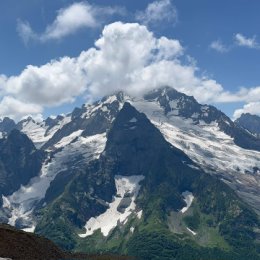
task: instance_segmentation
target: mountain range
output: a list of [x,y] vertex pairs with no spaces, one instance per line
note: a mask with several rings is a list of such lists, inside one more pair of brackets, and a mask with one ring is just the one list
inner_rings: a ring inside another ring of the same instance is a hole
[[0,123],[0,192],[2,198],[0,202],[0,221],[24,230],[45,236],[64,249],[89,253],[104,252],[132,255],[140,259],[260,259],[260,139],[257,133],[260,127],[249,127],[252,121],[239,119],[234,122],[226,115],[213,106],[200,104],[193,98],[168,87],[164,87],[145,94],[143,97],[134,97],[122,92],[115,93],[91,104],[85,104],[66,115],[48,118],[40,123],[30,117],[17,123],[6,117]]

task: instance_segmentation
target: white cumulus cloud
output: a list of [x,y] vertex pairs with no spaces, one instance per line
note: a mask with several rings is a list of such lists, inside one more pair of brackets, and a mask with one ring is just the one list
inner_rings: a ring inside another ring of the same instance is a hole
[[226,92],[222,85],[210,78],[197,75],[199,71],[194,61],[184,65],[185,50],[177,39],[162,37],[157,38],[146,26],[135,23],[129,23],[115,22],[104,27],[103,31],[100,37],[95,43],[94,47],[82,52],[78,57],[64,57],[57,60],[53,60],[42,66],[27,66],[19,75],[8,77],[0,74],[0,116],[7,115],[17,118],[30,114],[39,114],[46,107],[58,106],[73,101],[79,96],[86,96],[92,100],[117,91],[122,90],[130,94],[140,96],[145,92],[163,86],[170,86],[189,95],[193,95],[197,100],[204,103],[219,102],[244,102],[248,104],[254,102],[260,102],[260,87],[242,88],[236,92]]
[[99,26],[103,23],[104,16],[116,14],[123,14],[125,9],[118,7],[103,7],[92,5],[85,1],[83,2],[76,2],[65,8],[58,10],[57,15],[55,19],[52,23],[48,25],[43,33],[37,33],[33,31],[30,24],[26,21],[18,20],[17,26],[18,34],[26,44],[30,40],[37,40],[43,42],[50,40],[59,40],[78,31],[83,28],[95,28]]
[[42,37],[43,40],[54,39],[59,39],[72,33],[82,28],[87,27],[97,27],[97,22],[94,13],[91,6],[89,4],[81,2],[82,3],[75,3],[67,8],[59,10],[56,18],[54,22],[46,28],[46,30]]
[[38,105],[23,102],[11,96],[6,96],[1,100],[0,105],[0,117],[4,117],[6,116],[14,119],[17,120],[21,119],[24,115],[28,115],[31,114],[38,117],[41,112],[42,114],[42,107]]
[[164,37],[156,38],[146,27],[136,23],[128,24],[124,24],[120,22],[116,22],[105,27],[101,37],[96,43],[96,47],[81,54],[79,60],[83,65],[87,75],[88,91],[95,97],[110,93],[114,91],[121,90],[125,91],[131,94],[139,95],[149,90],[159,87],[168,85],[190,94],[193,94],[202,101],[208,100],[222,90],[222,87],[214,81],[203,78],[199,78],[195,76],[197,68],[192,65],[182,65],[178,57],[183,54],[183,48],[178,40],[172,39],[168,39]]
[[243,108],[235,110],[234,115],[233,114],[234,119],[238,118],[244,113],[248,113],[256,115],[259,115],[260,117],[260,101],[258,102],[251,102],[247,104],[244,105]]
[[86,77],[76,58],[65,57],[59,60],[54,60],[40,67],[30,65],[17,76],[12,76],[4,80],[4,88],[6,92],[18,98],[24,102],[28,102],[44,106],[56,106],[68,102],[74,101],[74,98],[83,93],[86,85]]

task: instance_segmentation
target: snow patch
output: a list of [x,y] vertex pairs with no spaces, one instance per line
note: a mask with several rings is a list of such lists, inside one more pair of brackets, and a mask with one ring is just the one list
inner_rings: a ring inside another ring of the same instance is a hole
[[199,117],[199,113],[193,113],[191,117],[194,119],[197,119]]
[[185,213],[190,207],[194,199],[194,197],[192,193],[188,191],[186,191],[182,193],[182,195],[184,198],[184,200],[186,204],[186,206],[180,210],[181,213]]
[[109,111],[106,105],[105,105],[101,107],[101,110],[104,112],[108,112]]
[[33,142],[35,144],[37,148],[39,148],[53,136],[55,132],[61,128],[63,126],[71,121],[71,120],[70,116],[66,116],[54,126],[53,127],[49,129],[49,126],[45,125],[45,122],[36,122],[32,119],[28,119],[28,120],[23,122],[23,123],[21,131],[27,135]]
[[30,226],[32,227],[21,229],[24,231],[30,233],[34,233],[36,226]]
[[187,227],[187,230],[193,234],[193,235],[197,235],[198,234]]
[[141,219],[142,217],[143,211],[141,209],[137,214],[138,219]]
[[110,106],[113,102],[118,101],[119,103],[119,108],[117,109],[121,110],[124,102],[121,102],[118,100],[116,95],[115,95],[107,97],[105,100],[104,100],[97,103],[91,104],[93,105],[87,104],[84,105],[86,110],[83,114],[82,112],[81,118],[86,118],[84,119],[90,118],[98,112],[99,110],[104,112],[108,115],[106,115],[107,119],[111,120],[111,123],[114,119],[114,118],[111,114],[109,108],[109,104]]
[[32,120],[26,121],[22,124],[22,128],[21,131],[27,135],[34,143],[40,143],[44,142],[49,139],[45,137],[46,128],[45,127],[44,123],[38,123],[31,119]]
[[172,110],[174,109],[178,109],[178,102],[180,101],[176,100],[172,100],[168,102],[170,103],[169,104]]
[[131,227],[130,230],[131,233],[134,233],[135,228],[133,227]]
[[60,148],[65,146],[72,142],[74,139],[78,137],[82,134],[83,130],[80,130],[76,131],[69,135],[64,137],[56,144],[55,145],[56,148]]
[[191,168],[196,170],[200,170],[200,168],[196,166],[191,164],[187,164],[187,166],[189,166]]
[[134,123],[138,122],[136,121],[138,120],[134,117],[130,120],[129,121],[129,122]]
[[[109,232],[117,226],[118,222],[122,224],[127,223],[128,217],[135,211],[136,207],[135,201],[138,195],[140,188],[141,187],[139,183],[144,179],[143,175],[126,176],[116,175],[115,178],[115,182],[117,193],[115,197],[114,195],[113,202],[109,203],[109,207],[106,212],[96,217],[90,218],[85,225],[86,233],[78,235],[83,238],[92,235],[95,231],[100,229],[103,235],[106,236],[110,233]],[[126,194],[131,195],[131,202],[129,206],[125,210],[123,214],[117,210],[120,203]]]
[[111,104],[115,101],[117,101],[117,99],[116,95],[111,95],[113,96],[109,96],[106,100],[105,103],[110,104]]

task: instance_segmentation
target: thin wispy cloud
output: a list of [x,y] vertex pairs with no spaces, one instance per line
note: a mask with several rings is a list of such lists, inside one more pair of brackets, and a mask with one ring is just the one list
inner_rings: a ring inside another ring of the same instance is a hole
[[256,38],[254,35],[252,38],[248,38],[242,34],[241,33],[237,33],[234,38],[235,38],[235,44],[241,47],[245,47],[250,48],[258,49],[260,46],[256,40]]
[[171,0],[159,0],[151,3],[150,3],[144,11],[138,11],[135,16],[136,20],[146,25],[152,25],[163,22],[172,23],[170,24],[175,25],[178,19],[178,15],[176,7],[173,4]]
[[256,50],[260,49],[260,45],[257,41],[256,36],[249,38],[240,33],[236,33],[233,39],[233,43],[230,45],[225,44],[221,41],[220,40],[216,40],[210,43],[209,48],[223,54],[224,53],[226,53],[230,51],[236,47],[247,48],[252,49],[256,49]]
[[18,34],[25,44],[27,44],[30,40],[38,38],[37,37],[37,36],[32,29],[29,23],[26,20],[25,22],[19,19],[18,18],[17,25],[17,30]]
[[209,47],[214,50],[220,53],[227,53],[230,49],[230,48],[224,45],[220,40],[215,40],[217,41],[213,41],[210,45]]
[[87,2],[78,2],[71,5],[65,8],[58,10],[57,15],[55,19],[52,23],[48,25],[43,33],[38,33],[34,32],[30,24],[26,21],[18,20],[17,28],[19,35],[26,44],[31,40],[36,40],[41,42],[45,42],[51,40],[59,40],[70,35],[75,33],[84,28],[88,28],[92,29],[101,26],[107,16],[111,16],[115,14],[119,14],[123,15],[125,11],[124,8],[118,7],[104,7],[92,5]]

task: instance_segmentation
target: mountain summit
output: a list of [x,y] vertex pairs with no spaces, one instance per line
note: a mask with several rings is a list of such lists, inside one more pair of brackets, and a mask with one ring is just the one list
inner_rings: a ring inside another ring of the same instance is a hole
[[252,115],[248,113],[240,115],[240,118],[236,119],[235,123],[247,130],[258,137],[259,139],[260,137],[260,117],[256,115]]

